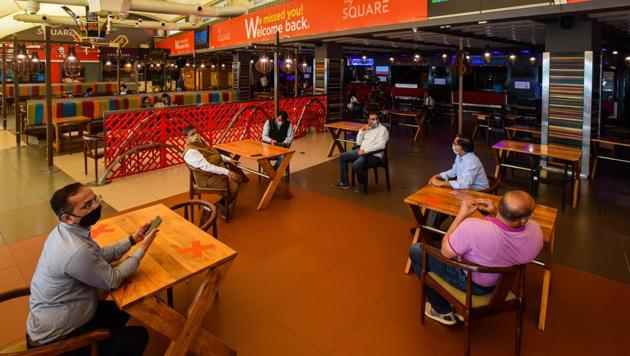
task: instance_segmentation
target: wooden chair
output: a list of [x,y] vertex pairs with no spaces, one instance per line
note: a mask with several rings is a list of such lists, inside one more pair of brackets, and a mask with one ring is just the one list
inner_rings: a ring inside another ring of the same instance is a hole
[[[367,168],[368,172],[366,177],[366,181],[364,193],[367,195],[368,187],[367,180],[369,176],[369,169],[373,169],[376,184],[379,184],[378,177],[378,168],[384,168],[385,173],[386,185],[388,191],[391,191],[390,179],[389,168],[389,161],[388,157],[387,146],[386,148],[365,154],[368,155],[374,155],[378,153],[384,153],[383,157],[381,161],[375,165],[372,165]],[[351,182],[353,186],[355,182],[355,172],[352,172]]]
[[[171,206],[170,209],[175,211],[181,209],[184,211],[183,217],[198,226],[202,230],[208,232],[209,228],[212,227],[212,235],[218,239],[217,216],[217,210],[216,205],[203,200],[195,199],[179,203]],[[201,215],[198,220],[195,217],[195,211],[200,211]]]
[[489,187],[484,190],[480,192],[485,193],[496,195],[499,187],[500,187],[500,181],[496,177],[487,175],[487,177],[489,185]]
[[225,222],[228,222],[231,217],[232,212],[229,207],[229,200],[230,196],[229,185],[229,178],[224,176],[225,184],[225,188],[218,189],[214,188],[201,187],[197,185],[194,177],[194,173],[208,174],[209,173],[186,164],[189,170],[190,177],[189,182],[189,196],[190,200],[194,200],[196,195],[200,200],[202,194],[218,194],[222,196],[224,207],[224,213],[222,216]]
[[[62,354],[89,346],[91,349],[91,356],[99,355],[97,343],[110,337],[110,332],[106,329],[98,329],[93,331],[80,335],[64,339],[35,348],[27,349],[27,343],[26,339],[0,350],[0,354],[12,356],[34,356],[55,355]],[[26,287],[0,293],[0,303],[14,299],[29,296],[30,294],[30,289]]]
[[[470,325],[471,318],[496,314],[511,311],[516,311],[516,328],[515,355],[520,355],[524,305],[525,265],[518,265],[510,267],[486,267],[449,259],[443,256],[439,250],[422,241],[421,248],[424,252],[422,259],[423,270],[420,275],[421,287],[421,323],[424,324],[425,317],[426,287],[430,287],[448,301],[456,312],[464,317],[465,336],[464,355],[470,355],[470,338],[471,334]],[[449,266],[463,270],[467,272],[467,288],[466,292],[459,290],[431,271],[426,272],[427,260],[427,255]],[[491,293],[483,295],[472,295],[472,272],[491,273],[500,274],[496,287]],[[513,282],[516,278],[518,282],[516,293],[511,290]]]
[[94,160],[95,177],[95,181],[98,181],[98,160],[105,156],[104,147],[100,150],[98,146],[99,142],[104,142],[104,137],[101,135],[83,135],[83,145],[84,167],[84,174],[88,175],[87,166],[88,157]]
[[472,139],[476,139],[477,131],[481,128],[486,130],[486,139],[488,139],[489,135],[490,126],[489,121],[489,116],[488,114],[480,113],[473,113],[474,120],[475,124],[475,127],[473,132]]
[[[217,209],[215,205],[203,200],[196,199],[194,200],[190,200],[175,204],[169,207],[171,210],[176,211],[183,208],[184,215],[183,213],[184,218],[196,225],[202,230],[207,232],[210,227],[213,229],[212,236],[218,239],[217,216]],[[173,286],[167,289],[167,304],[171,307],[175,306],[174,305]],[[197,210],[201,213],[198,220],[195,219],[195,211]]]

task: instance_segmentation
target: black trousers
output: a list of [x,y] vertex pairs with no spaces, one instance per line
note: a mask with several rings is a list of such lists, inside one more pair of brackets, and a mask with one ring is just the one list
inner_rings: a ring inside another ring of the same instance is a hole
[[[118,308],[113,301],[99,301],[95,315],[92,320],[77,329],[64,337],[67,338],[83,334],[98,329],[109,329],[111,336],[98,344],[99,351],[99,355],[110,355],[141,356],[145,350],[149,337],[146,328],[139,326],[125,326],[131,316]],[[86,347],[81,349],[67,353],[66,355],[79,356],[90,356],[90,347]]]

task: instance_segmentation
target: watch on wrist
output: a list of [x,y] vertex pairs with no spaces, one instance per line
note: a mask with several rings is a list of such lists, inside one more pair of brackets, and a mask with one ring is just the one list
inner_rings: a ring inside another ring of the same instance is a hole
[[132,247],[133,246],[137,243],[136,242],[135,239],[134,239],[132,234],[131,233],[128,237]]

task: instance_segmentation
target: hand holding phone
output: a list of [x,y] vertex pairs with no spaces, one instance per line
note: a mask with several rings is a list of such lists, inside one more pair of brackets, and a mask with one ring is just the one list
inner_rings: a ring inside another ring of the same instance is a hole
[[156,216],[152,221],[148,228],[143,232],[144,236],[145,236],[149,235],[151,231],[157,228],[162,222],[162,220],[160,216]]

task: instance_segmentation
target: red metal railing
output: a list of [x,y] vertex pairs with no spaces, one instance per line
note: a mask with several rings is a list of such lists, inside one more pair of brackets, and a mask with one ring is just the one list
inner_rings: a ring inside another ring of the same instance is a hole
[[[186,141],[181,131],[188,125],[194,125],[205,139],[213,144],[248,139],[260,139],[264,122],[273,116],[273,101],[265,100],[214,104],[111,112],[106,114],[104,120],[106,170],[104,179],[111,179],[168,167],[183,163],[182,152]],[[298,139],[306,134],[309,126],[323,132],[326,118],[327,95],[280,99],[279,109],[287,112],[294,127],[294,136]]]

